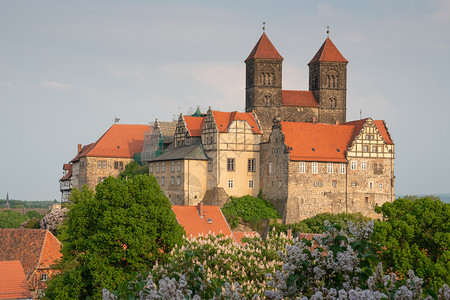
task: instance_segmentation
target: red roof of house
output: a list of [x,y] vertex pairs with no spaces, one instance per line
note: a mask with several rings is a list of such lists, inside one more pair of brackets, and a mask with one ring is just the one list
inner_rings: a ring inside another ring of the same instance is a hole
[[293,106],[314,107],[318,107],[318,104],[312,91],[298,91],[286,90],[282,90],[282,102],[283,106]]
[[234,121],[238,120],[242,120],[246,121],[252,129],[253,133],[257,134],[261,134],[261,131],[253,114],[251,113],[241,113],[236,111],[232,112],[228,112],[212,111],[215,122],[217,126],[219,132],[227,132],[230,126]]
[[31,298],[31,294],[29,288],[21,262],[18,260],[14,260],[12,261],[0,261],[0,299],[12,299]]
[[327,61],[328,62],[343,62],[348,63],[348,62],[342,55],[333,43],[329,37],[327,37],[327,38],[318,51],[309,63],[310,64],[317,62]]
[[[373,120],[373,121],[381,135],[384,140],[387,144],[393,144],[393,142],[388,132],[384,121],[382,120]],[[354,128],[354,132],[352,136],[352,140],[359,134],[364,125],[368,119],[369,118],[364,118],[366,119],[357,120],[344,123],[343,125],[353,125],[355,129]]]
[[255,232],[251,231],[243,232],[238,232],[236,230],[233,234],[237,243],[241,243],[242,238],[244,237],[248,237],[252,238],[256,236],[259,236],[259,234]]
[[204,122],[204,117],[198,117],[188,116],[184,116],[184,121],[185,119],[186,126],[189,132],[192,137],[200,137],[201,135]]
[[285,144],[290,148],[290,159],[296,161],[314,161],[337,162],[346,162],[345,153],[352,140],[354,126],[346,125],[334,125],[315,123],[291,122],[281,122],[283,132],[285,136]]
[[43,229],[0,229],[0,239],[1,243],[0,252],[0,261],[7,260],[19,260],[22,264],[25,274],[29,279],[36,268],[49,268],[51,264],[53,264],[55,260],[61,257],[60,249],[62,245],[50,231]]
[[252,59],[276,59],[283,60],[283,58],[278,52],[269,39],[265,33],[263,33],[253,49],[250,54],[245,61],[246,62]]
[[63,166],[63,170],[68,170],[67,174],[60,179],[60,181],[64,181],[70,179],[72,174],[72,165],[70,164],[64,164]]
[[217,206],[209,206],[203,205],[202,214],[201,218],[198,211],[198,206],[192,206],[172,205],[172,209],[176,216],[178,223],[183,226],[187,236],[191,236],[196,237],[200,235],[215,234],[219,234],[221,233],[234,239],[233,233],[229,227],[227,222],[219,207]]
[[94,143],[83,147],[81,151],[71,162],[77,161],[80,157],[101,157],[124,158],[133,158],[134,154],[137,153],[142,152],[144,139],[144,133],[149,129],[148,125],[136,125],[114,124]]

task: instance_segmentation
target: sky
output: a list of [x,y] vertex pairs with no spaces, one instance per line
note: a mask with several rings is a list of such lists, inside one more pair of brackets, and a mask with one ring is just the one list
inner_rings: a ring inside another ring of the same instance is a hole
[[308,63],[326,39],[326,29],[330,25],[330,38],[348,61],[347,88],[347,121],[366,117],[385,120],[396,147],[395,170],[397,194],[427,194],[450,193],[450,127],[449,122],[450,102],[450,67],[450,0],[412,1],[301,1],[233,1],[110,1],[16,1],[2,0],[0,7],[0,197],[24,200],[60,200],[59,183],[63,164],[75,157],[79,142],[84,145],[96,141],[113,123],[116,116],[122,124],[148,124],[156,119],[168,121],[199,106],[204,113],[208,108],[225,111],[245,111],[245,60],[262,34],[262,22],[266,22],[266,33],[283,58],[283,90],[308,90]]

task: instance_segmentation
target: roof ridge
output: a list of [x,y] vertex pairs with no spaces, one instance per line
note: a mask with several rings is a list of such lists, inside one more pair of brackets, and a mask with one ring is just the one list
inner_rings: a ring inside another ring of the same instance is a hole
[[265,33],[264,31],[263,33],[251,52],[245,61],[246,62],[250,60],[255,58],[264,59],[272,59],[283,60],[283,57],[281,56]]

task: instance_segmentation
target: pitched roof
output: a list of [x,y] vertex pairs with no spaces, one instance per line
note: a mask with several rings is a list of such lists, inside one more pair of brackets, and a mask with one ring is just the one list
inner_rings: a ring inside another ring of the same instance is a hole
[[346,125],[334,125],[314,123],[292,122],[281,122],[283,132],[285,136],[285,143],[290,150],[290,159],[296,161],[314,161],[337,162],[346,162],[345,153],[352,140],[354,126]]
[[228,112],[212,111],[213,116],[219,132],[227,132],[230,126],[234,121],[238,120],[242,120],[246,121],[252,129],[253,133],[257,134],[261,134],[261,131],[257,122],[253,114],[251,113],[241,113],[236,111]]
[[[387,130],[385,123],[383,120],[373,120],[373,121],[381,135],[384,140],[387,144],[393,144],[393,142],[388,131]],[[354,132],[352,136],[352,141],[358,135],[363,127],[363,126],[367,121],[370,118],[364,118],[366,119],[357,120],[344,123],[343,125],[352,125],[355,127]]]
[[31,294],[29,288],[29,286],[25,277],[25,274],[20,261],[18,260],[11,261],[0,261],[0,299],[12,299],[31,298]]
[[256,232],[252,231],[245,231],[240,232],[234,231],[233,234],[237,243],[241,243],[242,238],[247,237],[251,238],[259,236],[260,235]]
[[186,126],[189,132],[192,137],[200,137],[201,135],[204,122],[204,117],[184,116],[184,120],[186,124]]
[[193,145],[176,148],[172,150],[168,151],[161,155],[157,157],[150,159],[149,161],[158,161],[181,160],[207,160],[208,158],[201,143],[200,138],[192,144]]
[[172,209],[176,216],[178,223],[183,226],[187,236],[195,237],[201,235],[214,234],[218,234],[222,233],[226,236],[230,236],[234,239],[233,233],[229,227],[227,222],[220,209],[218,206],[209,206],[203,205],[202,214],[201,218],[198,211],[198,206],[190,206],[172,205]]
[[314,107],[318,107],[318,104],[312,91],[298,91],[286,90],[282,90],[282,102],[283,106],[293,106]]
[[174,133],[176,128],[177,122],[172,122],[158,121],[159,126],[162,136],[164,145],[165,144],[172,143],[174,138]]
[[149,129],[148,125],[138,125],[114,124],[94,143],[87,146],[83,147],[81,151],[71,162],[77,161],[80,157],[102,157],[125,158],[133,158],[134,153],[142,153],[144,137],[144,133]]
[[348,63],[348,62],[342,55],[333,43],[329,37],[327,37],[327,38],[318,51],[309,63],[310,64],[317,62],[327,61],[328,62],[343,62]]
[[63,166],[63,170],[67,170],[68,171],[66,175],[63,176],[60,180],[60,181],[64,181],[70,179],[72,175],[72,165],[70,164],[64,164]]
[[278,52],[269,39],[265,33],[263,33],[253,49],[250,54],[245,61],[246,62],[252,59],[274,59],[283,60],[283,58]]
[[56,259],[61,257],[60,249],[61,243],[54,237],[52,233],[44,229],[0,229],[0,239],[1,243],[0,252],[0,261],[5,260],[19,260],[23,267],[26,276],[29,278],[36,268],[48,268],[54,261]]

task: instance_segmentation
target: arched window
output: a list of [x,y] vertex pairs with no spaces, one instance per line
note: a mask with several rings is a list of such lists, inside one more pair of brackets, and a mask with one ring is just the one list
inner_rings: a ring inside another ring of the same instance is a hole
[[336,108],[337,106],[337,102],[335,97],[331,97],[333,98],[330,98],[330,107],[332,108]]
[[271,104],[271,96],[272,95],[269,94],[265,95],[265,104],[266,106],[270,106]]
[[273,69],[269,67],[266,67],[262,69],[261,76],[261,85],[265,85],[270,86],[274,85],[274,73]]
[[339,73],[335,70],[329,70],[327,73],[327,87],[330,88],[337,88],[339,85]]

